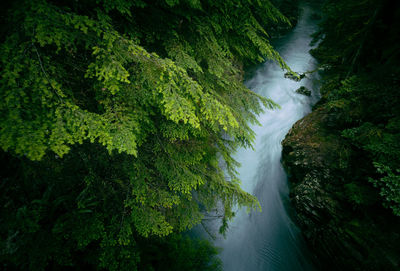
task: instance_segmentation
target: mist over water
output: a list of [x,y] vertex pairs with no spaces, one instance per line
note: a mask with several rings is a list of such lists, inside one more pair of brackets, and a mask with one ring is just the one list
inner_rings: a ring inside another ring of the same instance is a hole
[[[242,188],[259,199],[263,212],[254,211],[248,214],[245,210],[238,210],[236,217],[231,222],[225,239],[219,235],[213,244],[223,249],[220,256],[223,262],[224,270],[229,271],[282,270],[286,271],[309,270],[313,269],[308,259],[308,254],[300,236],[300,232],[289,217],[287,211],[289,189],[288,191],[287,177],[280,162],[282,149],[281,142],[293,124],[311,111],[311,105],[318,100],[318,91],[311,78],[305,78],[299,82],[292,81],[284,78],[284,71],[273,62],[266,62],[255,70],[246,84],[249,88],[261,95],[271,99],[280,105],[282,109],[267,110],[257,118],[262,125],[252,127],[257,134],[254,149],[240,149],[234,158],[242,164],[239,170]],[[316,63],[309,53],[311,40],[310,36],[316,29],[316,22],[310,18],[312,11],[308,6],[304,6],[297,26],[289,33],[275,43],[275,47],[294,71],[303,72],[315,69]],[[312,96],[308,97],[294,92],[301,86],[305,86],[312,91]]]

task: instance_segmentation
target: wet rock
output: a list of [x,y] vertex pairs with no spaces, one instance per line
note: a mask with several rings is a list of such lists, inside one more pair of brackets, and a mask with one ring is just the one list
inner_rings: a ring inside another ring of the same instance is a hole
[[311,91],[305,87],[303,86],[302,86],[295,91],[296,92],[303,95],[307,96],[311,96]]
[[363,206],[357,207],[350,204],[345,195],[345,184],[354,180],[354,175],[359,163],[363,163],[355,152],[333,127],[337,127],[337,123],[342,121],[341,115],[345,115],[345,111],[336,111],[327,106],[321,106],[295,124],[289,132],[283,142],[282,162],[288,174],[291,188],[290,198],[296,213],[295,219],[301,230],[311,251],[317,256],[320,270],[400,270],[400,219],[392,216],[390,212],[380,206]]
[[284,75],[284,78],[288,78],[289,79],[297,82],[306,77],[305,73],[288,72],[287,71]]

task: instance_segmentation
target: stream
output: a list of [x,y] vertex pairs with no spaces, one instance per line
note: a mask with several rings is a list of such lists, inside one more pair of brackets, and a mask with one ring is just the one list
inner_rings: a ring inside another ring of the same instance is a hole
[[[252,72],[245,84],[252,90],[263,96],[268,97],[280,105],[281,109],[267,110],[257,118],[262,125],[252,127],[256,133],[254,149],[240,149],[235,155],[235,159],[242,164],[238,170],[243,189],[257,197],[262,207],[262,212],[253,211],[248,213],[243,209],[237,211],[235,218],[231,221],[225,238],[219,234],[213,244],[222,249],[220,256],[222,260],[224,271],[238,271],[277,270],[282,271],[313,270],[309,254],[303,242],[300,231],[290,218],[289,190],[286,174],[281,164],[282,141],[293,124],[311,111],[311,106],[319,99],[318,88],[314,75],[310,75],[298,82],[284,78],[284,71],[275,63],[267,61]],[[312,10],[308,5],[303,5],[301,14],[297,26],[286,35],[273,43],[275,47],[293,71],[300,72],[310,71],[316,68],[316,62],[309,53],[311,39],[310,35],[317,30],[316,21],[311,20]],[[295,92],[300,86],[304,86],[313,91],[310,97]],[[214,224],[213,231],[217,228]]]

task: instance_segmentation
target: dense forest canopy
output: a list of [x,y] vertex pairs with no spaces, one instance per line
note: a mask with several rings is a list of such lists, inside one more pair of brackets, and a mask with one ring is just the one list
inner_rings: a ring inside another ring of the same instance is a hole
[[[282,68],[288,68],[269,42],[266,29],[289,23],[285,16],[267,0],[236,1],[162,0],[155,1],[101,0],[72,1],[54,0],[20,0],[2,3],[1,14],[0,144],[2,166],[1,179],[1,249],[0,260],[4,269],[42,270],[46,268],[58,270],[62,267],[119,270],[167,270],[173,263],[180,270],[213,270],[220,264],[214,257],[217,251],[206,243],[183,238],[175,234],[189,229],[200,222],[205,212],[217,208],[222,210],[222,232],[234,214],[231,208],[236,204],[257,209],[258,200],[240,189],[232,156],[237,147],[250,147],[254,136],[248,125],[257,122],[255,117],[264,107],[273,108],[274,103],[248,90],[243,84],[243,66],[262,61],[267,58],[277,61]],[[160,253],[162,247],[171,254]]]

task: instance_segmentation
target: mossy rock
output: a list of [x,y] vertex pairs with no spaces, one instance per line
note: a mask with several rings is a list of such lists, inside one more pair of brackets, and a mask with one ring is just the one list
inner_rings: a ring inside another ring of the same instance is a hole
[[307,88],[303,86],[302,86],[295,91],[296,92],[303,95],[307,96],[311,96],[311,90],[310,90]]
[[284,75],[284,78],[288,78],[289,79],[297,82],[306,77],[305,73],[288,72],[287,71]]

